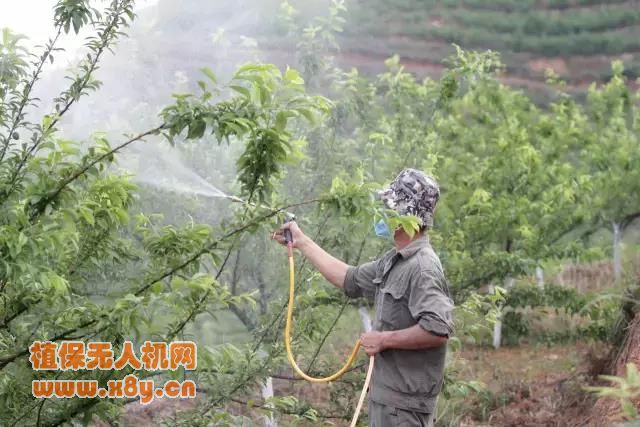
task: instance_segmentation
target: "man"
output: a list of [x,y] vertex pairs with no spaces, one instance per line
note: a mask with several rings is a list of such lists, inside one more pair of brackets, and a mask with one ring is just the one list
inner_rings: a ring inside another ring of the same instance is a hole
[[[402,215],[416,215],[422,222],[420,231],[411,238],[401,227],[393,232],[394,247],[379,259],[356,267],[348,265],[327,253],[301,231],[295,223],[287,223],[272,237],[284,245],[283,229],[291,229],[294,247],[307,257],[326,279],[352,297],[366,296],[375,299],[374,331],[362,334],[361,343],[368,355],[375,355],[374,371],[370,391],[369,414],[370,425],[376,427],[401,426],[433,426],[436,399],[442,387],[447,340],[453,331],[453,304],[439,259],[430,246],[426,231],[433,223],[433,215],[439,196],[439,187],[434,179],[415,169],[404,169],[387,189],[378,193],[386,206]],[[379,223],[375,229],[378,235],[392,234]]]

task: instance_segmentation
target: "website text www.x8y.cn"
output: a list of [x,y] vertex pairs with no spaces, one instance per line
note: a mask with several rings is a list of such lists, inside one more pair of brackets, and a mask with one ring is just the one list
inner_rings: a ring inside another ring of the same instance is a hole
[[[187,340],[168,343],[146,341],[140,348],[140,358],[136,355],[132,341],[124,341],[119,357],[115,357],[111,343],[97,342],[65,341],[57,343],[47,341],[33,343],[30,347],[30,361],[33,369],[37,371],[45,371],[120,370],[137,370],[154,371],[183,369],[194,370],[197,365],[196,344]],[[117,398],[138,399],[143,404],[148,404],[155,398],[194,398],[196,394],[196,384],[191,380],[178,381],[174,380],[167,380],[163,386],[156,387],[154,380],[142,378],[130,373],[121,379],[109,379],[102,388],[97,380],[87,379],[41,379],[32,381],[32,395],[37,398]]]

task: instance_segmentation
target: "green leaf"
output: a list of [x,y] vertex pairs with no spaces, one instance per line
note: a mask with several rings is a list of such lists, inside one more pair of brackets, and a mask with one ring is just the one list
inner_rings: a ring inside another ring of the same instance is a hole
[[287,120],[288,116],[286,112],[281,111],[277,113],[275,127],[278,132],[283,132],[285,129],[287,124]]
[[217,83],[217,78],[215,74],[210,68],[205,66],[206,67],[201,68],[201,70],[209,80],[215,84]]
[[206,129],[206,123],[202,120],[195,120],[189,124],[188,128],[187,139],[193,139],[200,138],[203,136]]
[[298,85],[303,85],[304,81],[302,77],[300,76],[299,72],[293,69],[287,67],[287,68],[284,75],[284,82],[286,83],[290,83]]
[[95,219],[93,213],[90,208],[82,207],[78,210],[83,219],[90,225],[95,225]]
[[251,98],[250,90],[242,86],[234,85],[230,85],[229,87],[236,92],[242,95],[245,99],[250,100]]
[[316,123],[316,118],[312,111],[308,109],[304,108],[298,108],[297,111],[305,117],[310,124],[315,125]]

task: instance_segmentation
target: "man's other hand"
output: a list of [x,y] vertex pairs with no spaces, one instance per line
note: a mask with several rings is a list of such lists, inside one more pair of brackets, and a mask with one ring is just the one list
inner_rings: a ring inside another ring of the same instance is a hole
[[370,357],[386,349],[385,344],[385,340],[386,336],[384,332],[374,331],[363,333],[360,337],[361,344],[365,351]]

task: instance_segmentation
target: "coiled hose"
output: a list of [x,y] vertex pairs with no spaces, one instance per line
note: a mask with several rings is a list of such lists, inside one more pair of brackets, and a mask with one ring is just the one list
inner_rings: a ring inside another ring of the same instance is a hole
[[[334,381],[343,375],[349,368],[355,359],[361,346],[360,339],[357,340],[349,357],[343,367],[333,374],[327,377],[312,377],[303,372],[297,364],[293,355],[291,345],[292,323],[295,294],[295,279],[293,249],[293,243],[290,236],[285,236],[287,241],[289,269],[289,294],[287,312],[285,327],[285,344],[286,354],[289,361],[294,370],[299,376],[308,381],[314,383],[321,383]],[[369,361],[369,365],[364,385],[351,423],[351,427],[355,426],[364,401],[371,378],[373,369],[374,360],[374,356],[370,356]]]

